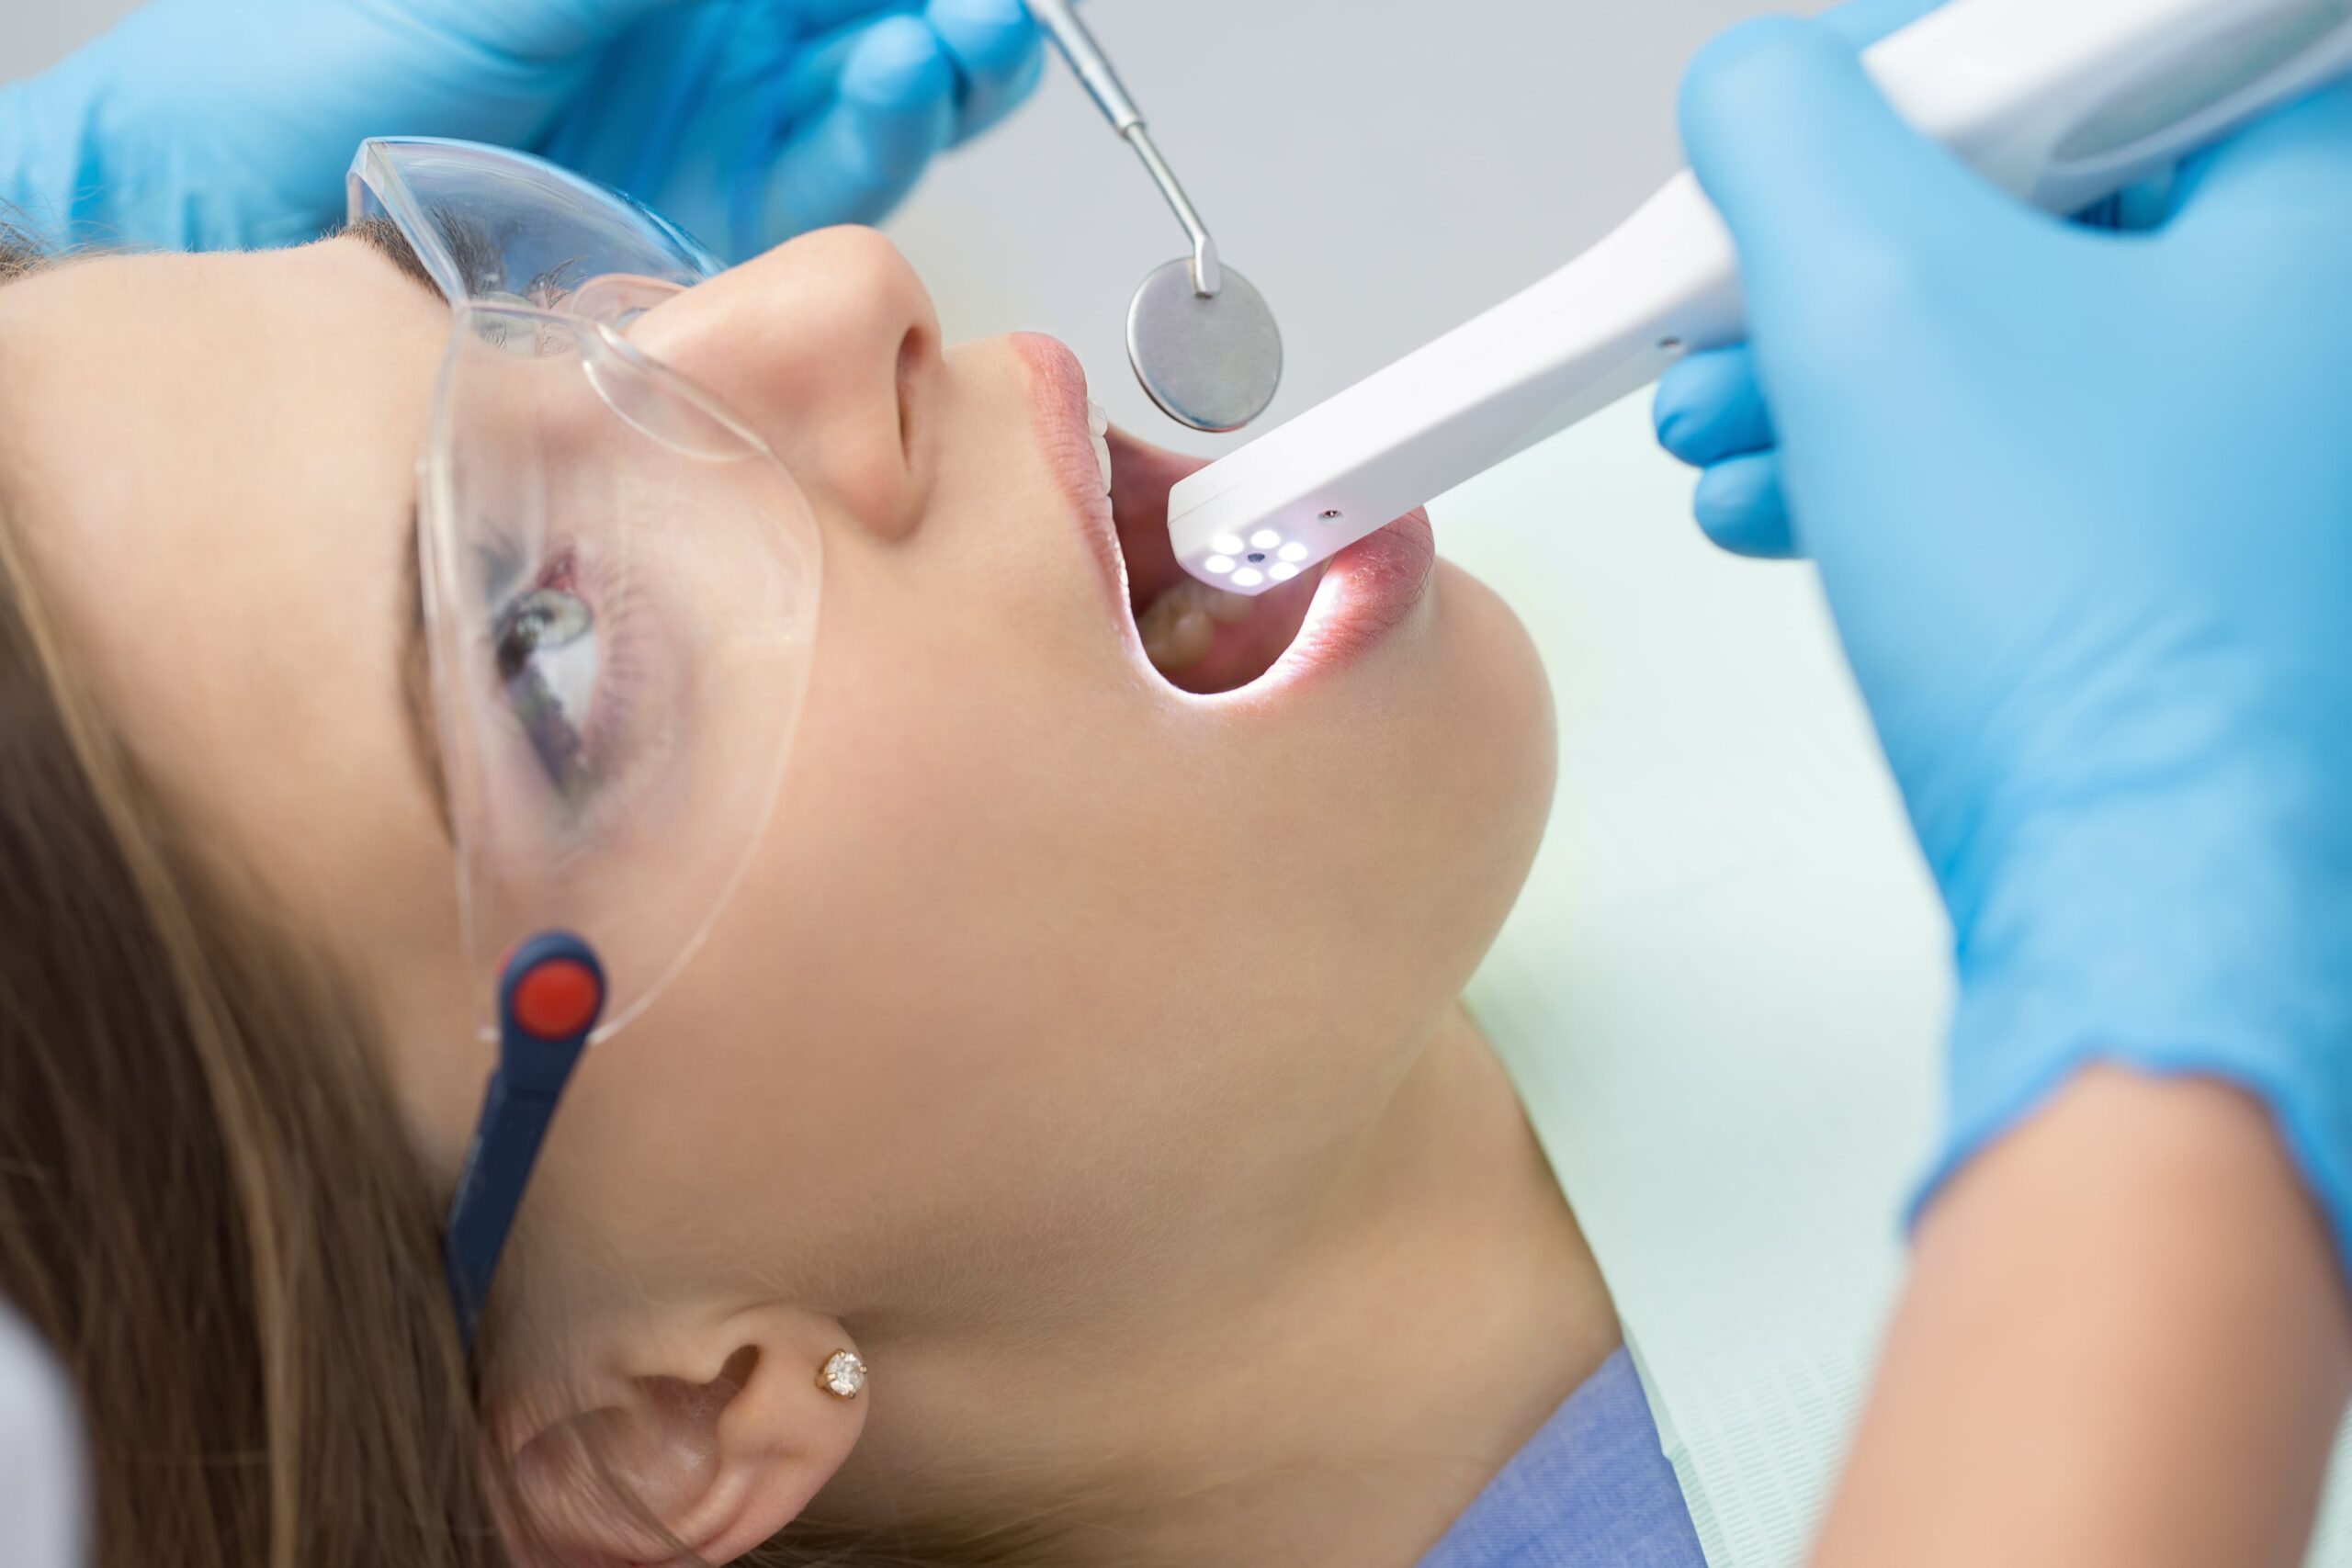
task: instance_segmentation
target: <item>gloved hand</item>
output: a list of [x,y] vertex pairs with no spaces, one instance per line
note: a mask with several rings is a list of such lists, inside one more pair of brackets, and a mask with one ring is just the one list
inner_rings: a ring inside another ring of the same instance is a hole
[[2055,221],[2024,209],[1899,123],[1838,37],[1814,24],[1770,20],[1737,28],[1702,54],[1685,85],[1682,130],[1695,169],[1738,242],[1753,338],[1749,391],[1730,402],[1687,396],[1693,380],[1737,381],[1734,360],[1683,371],[1659,400],[1664,425],[1683,407],[1718,408],[1705,437],[1670,431],[1679,450],[1719,466],[1771,440],[1794,543],[1815,558],[1840,635],[1954,926],[1961,993],[1950,1046],[1948,1144],[1928,1190],[2093,1058],[2226,1079],[2260,1098],[2352,1260],[2352,89],[2333,89],[2267,119],[2183,170],[2160,225],[2129,237]]
[[[1691,356],[1677,364],[1659,385],[1655,418],[1662,445],[1702,471],[1692,502],[1695,517],[1713,541],[1736,554],[1779,559],[1796,554],[1782,494],[1774,437],[1757,380],[1750,349],[1743,345]],[[1860,51],[1938,8],[1945,0],[1849,0],[1815,18],[1822,27]],[[2077,223],[2111,230],[2138,230],[2169,212],[2169,175],[2150,180],[2075,216]]]
[[878,220],[912,188],[935,154],[1001,119],[1037,81],[1041,38],[1020,0],[156,0],[50,73],[0,92],[0,191],[38,228],[73,239],[193,249],[282,243],[311,238],[341,218],[344,175],[359,141],[371,135],[441,135],[541,151],[647,203],[738,260],[814,226]]
[[[1661,444],[1671,453],[1702,470],[1693,502],[1694,514],[1708,537],[1733,553],[1778,559],[1793,554],[1772,430],[1747,345],[1692,355],[1676,364],[1660,382],[1654,406],[1654,421]],[[1849,0],[1815,18],[1821,27],[1859,51],[1938,8],[1943,0]]]

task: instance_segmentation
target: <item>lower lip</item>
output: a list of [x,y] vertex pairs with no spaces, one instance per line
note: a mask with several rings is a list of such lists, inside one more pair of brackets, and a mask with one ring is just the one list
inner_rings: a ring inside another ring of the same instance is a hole
[[1407,622],[1423,604],[1434,576],[1436,556],[1432,528],[1425,511],[1418,510],[1340,551],[1326,567],[1297,637],[1260,682],[1339,668],[1359,657]]

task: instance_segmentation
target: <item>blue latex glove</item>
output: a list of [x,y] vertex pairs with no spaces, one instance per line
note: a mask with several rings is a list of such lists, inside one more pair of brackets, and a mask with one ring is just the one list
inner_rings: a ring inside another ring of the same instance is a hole
[[1723,367],[1691,369],[1661,398],[1662,423],[1683,406],[1724,408],[1770,438],[1796,543],[1816,558],[1831,609],[1954,927],[1961,993],[1950,1046],[1948,1145],[1928,1190],[2093,1058],[2222,1078],[2260,1098],[2352,1260],[2352,90],[2334,89],[2267,119],[2184,170],[2161,223],[2144,234],[2103,232],[2030,213],[1899,123],[1835,33],[1785,19],[1739,28],[1704,52],[1686,84],[1682,130],[1693,165],[1738,241],[1751,321],[1754,378],[1739,400],[1688,397],[1691,378],[1737,378]]
[[[1694,499],[1694,513],[1710,538],[1735,553],[1773,559],[1794,555],[1769,414],[1757,382],[1751,352],[1744,346],[1695,355],[1677,365],[1660,384],[1656,420],[1661,442],[1673,453],[1703,470]],[[1938,8],[1943,0],[1851,0],[1816,18],[1826,29],[1860,51]],[[2135,188],[2077,216],[2076,221],[2103,229],[2131,229],[2160,220],[2169,209],[2169,178]]]
[[910,190],[935,154],[997,122],[1032,89],[1042,67],[1040,36],[1020,0],[156,0],[50,73],[0,92],[0,191],[39,230],[64,239],[184,248],[278,244],[311,238],[341,218],[344,174],[359,141],[371,135],[442,135],[539,150],[660,209],[715,248],[739,259],[815,226],[878,220]]

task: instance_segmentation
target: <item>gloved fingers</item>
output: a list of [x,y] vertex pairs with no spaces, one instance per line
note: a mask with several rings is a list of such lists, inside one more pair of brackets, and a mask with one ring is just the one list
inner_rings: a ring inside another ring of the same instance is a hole
[[[1043,69],[1041,36],[1021,0],[894,0],[881,8],[871,0],[820,0],[818,10],[796,17],[804,36],[812,24],[842,14],[887,9],[888,14],[842,28],[792,51],[781,84],[767,88],[765,117],[773,123],[796,128],[765,179],[771,196],[756,225],[738,220],[737,250],[748,253],[815,225],[881,220],[912,189],[937,151],[931,131],[943,83],[950,107],[946,147],[984,130],[1012,112],[1033,89]],[[873,138],[865,153],[857,152],[861,135]]]
[[[796,24],[788,14],[782,13],[786,29],[783,45],[773,57],[783,63],[783,80],[773,87],[766,112],[779,125],[796,125],[821,112],[836,96],[847,61],[863,41],[870,23],[858,23],[812,36],[812,31]],[[891,7],[894,18],[912,14],[903,2]]]
[[831,102],[794,132],[763,173],[764,189],[755,244],[836,224],[876,222],[903,199],[954,135],[957,73],[936,33],[918,17],[897,16],[875,22],[858,33],[842,56]]
[[[1019,0],[889,0],[893,20],[916,17],[933,31],[957,75],[956,145],[992,128],[1023,102],[1044,73],[1043,35]],[[776,116],[786,124],[818,112],[832,96],[849,54],[863,41],[865,25],[839,28],[801,48],[790,64],[785,86],[775,98]],[[876,9],[875,0],[857,0],[864,9]],[[811,30],[803,17],[804,35]]]
[[[2299,234],[2318,222],[2338,231],[2352,209],[2352,84],[2339,84],[2267,117],[2184,164],[2171,191],[2175,214],[2167,234],[2194,240],[2211,232],[2218,242],[2255,253],[2264,246],[2260,236],[2281,226]],[[2282,251],[2301,248],[2290,239],[2278,243]]]
[[1767,450],[1777,442],[1751,351],[1743,346],[1692,355],[1673,366],[1660,381],[1654,403],[1654,422],[1658,440],[1665,449],[1685,463],[1702,468],[1739,456]]
[[[1692,501],[1692,514],[1711,541],[1730,553],[1759,558],[1785,558],[1797,554],[1783,494],[1775,431],[1751,349],[1744,345],[1692,355],[1673,367],[1661,380],[1654,405],[1654,423],[1661,446],[1681,460],[1703,469]],[[1825,33],[1856,52],[1935,10],[1944,0],[1850,0],[1817,18]]]
[[1679,107],[1683,137],[1694,171],[1732,230],[1738,246],[1752,320],[1760,334],[1774,314],[1788,312],[1791,335],[1874,330],[1871,307],[1907,297],[1928,269],[1958,265],[2033,219],[1950,152],[1909,128],[1886,103],[1849,47],[1819,26],[1766,17],[1734,28],[1705,47],[1686,77]]
[[1800,554],[1784,496],[1779,453],[1760,452],[1737,457],[1707,468],[1698,482],[1692,503],[1693,516],[1711,541],[1729,553],[1756,558],[1790,559]]
[[956,145],[995,127],[1024,101],[1036,86],[1044,68],[1044,37],[1021,0],[930,0],[923,15],[957,68],[960,79]]
[[1946,0],[1849,0],[1816,17],[1818,24],[1857,49],[1865,48],[1899,30],[1942,6]]
[[1703,469],[1691,508],[1702,531],[1715,545],[1736,555],[1780,559],[1796,553],[1782,492],[1781,467],[1770,414],[1750,350],[1743,346],[1696,355],[1675,365],[1661,380],[1653,408],[1659,443],[1676,457]]

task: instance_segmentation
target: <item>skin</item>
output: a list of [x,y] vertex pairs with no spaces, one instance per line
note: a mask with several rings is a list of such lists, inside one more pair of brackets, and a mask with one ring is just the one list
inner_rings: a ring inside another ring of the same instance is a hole
[[1996,1562],[2020,1568],[2193,1568],[2221,1563],[2286,1568],[2301,1561],[2352,1376],[2352,1320],[2325,1227],[2260,1105],[2237,1090],[2202,1079],[2158,1080],[2108,1067],[2088,1072],[1962,1173],[1922,1223],[1916,1264],[1854,1450],[1813,1560],[1818,1568],[1858,1568],[1894,1562],[1939,1568]]
[[[495,1305],[511,1327],[490,1400],[495,1427],[572,1562],[665,1554],[636,1522],[581,1498],[566,1438],[595,1430],[661,1520],[709,1560],[738,1555],[824,1493],[833,1518],[1075,1517],[1081,1562],[1409,1564],[1615,1341],[1605,1293],[1500,1072],[1455,1000],[1516,894],[1543,828],[1554,751],[1545,682],[1522,632],[1490,592],[1442,563],[1397,623],[1338,661],[1213,699],[1155,677],[1069,487],[1069,363],[1041,343],[1002,339],[946,352],[920,282],[879,238],[844,230],[810,237],[662,305],[630,330],[639,345],[724,400],[792,469],[824,539],[823,627],[782,798],[708,943],[645,1014],[588,1058],[548,1144]],[[349,238],[291,252],[85,261],[0,291],[0,495],[104,703],[188,831],[358,975],[382,1015],[400,1100],[428,1168],[453,1182],[489,1064],[457,930],[450,839],[401,727],[400,640],[416,456],[450,322],[438,300]],[[846,1404],[814,1389],[815,1366],[852,1345],[876,1368],[873,1391]],[[1283,635],[1306,595],[1264,612]]]

